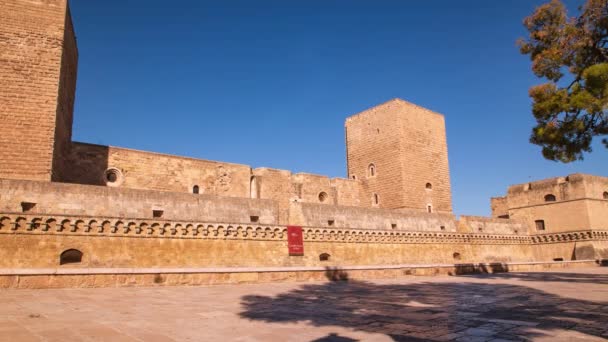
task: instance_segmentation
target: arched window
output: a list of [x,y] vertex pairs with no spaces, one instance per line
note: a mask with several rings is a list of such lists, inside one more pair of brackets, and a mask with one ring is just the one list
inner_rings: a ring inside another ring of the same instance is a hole
[[322,261],[329,261],[330,257],[330,254],[326,253],[323,253],[319,255],[319,260]]
[[325,202],[327,200],[328,196],[329,195],[325,192],[321,192],[320,194],[319,192],[318,198],[321,203]]
[[198,185],[194,185],[192,191],[193,194],[199,194],[200,190]]
[[376,193],[374,193],[373,196],[373,205],[379,205],[379,195]]
[[375,177],[376,173],[376,169],[374,164],[372,163],[373,164],[369,164],[368,169],[368,176],[371,177]]
[[546,202],[554,202],[556,201],[556,197],[552,194],[548,194],[544,196],[545,203]]
[[432,188],[432,184],[430,183],[426,183],[426,189],[431,190]]
[[608,200],[608,191],[605,191],[603,194],[603,199],[604,199]]
[[60,265],[75,263],[80,263],[82,260],[83,253],[80,251],[76,249],[68,249],[61,253],[60,258]]
[[258,198],[258,193],[257,180],[255,176],[252,176],[250,179],[250,198]]

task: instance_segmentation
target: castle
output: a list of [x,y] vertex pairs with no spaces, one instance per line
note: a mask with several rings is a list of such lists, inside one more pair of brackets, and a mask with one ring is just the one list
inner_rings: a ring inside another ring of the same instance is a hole
[[[0,119],[0,287],[96,286],[106,284],[145,284],[162,282],[195,283],[289,279],[316,279],[326,265],[338,265],[364,277],[374,274],[402,274],[414,264],[453,269],[456,264],[499,263],[515,269],[536,263],[544,265],[589,262],[608,257],[608,178],[580,174],[510,187],[506,197],[492,198],[493,218],[469,216],[453,217],[444,116],[397,98],[345,119],[348,177],[344,179],[266,168],[189,158],[71,141],[77,72],[78,52],[67,0],[0,0]],[[287,225],[301,228],[305,254],[296,256],[287,254]]]

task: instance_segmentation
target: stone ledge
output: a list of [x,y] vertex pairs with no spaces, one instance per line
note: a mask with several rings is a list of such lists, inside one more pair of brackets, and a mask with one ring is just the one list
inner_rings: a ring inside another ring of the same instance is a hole
[[476,266],[474,267],[488,267],[500,265],[507,267],[511,266],[530,265],[556,265],[590,263],[596,263],[596,260],[590,259],[586,260],[566,261],[538,262],[517,262],[469,263],[447,264],[409,264],[387,265],[349,266],[334,265],[322,267],[220,267],[198,268],[85,268],[8,268],[0,269],[0,275],[84,275],[107,274],[180,274],[205,273],[248,273],[271,272],[298,272],[325,271],[328,269],[336,269],[345,271],[354,270],[376,270],[399,269],[451,268]]

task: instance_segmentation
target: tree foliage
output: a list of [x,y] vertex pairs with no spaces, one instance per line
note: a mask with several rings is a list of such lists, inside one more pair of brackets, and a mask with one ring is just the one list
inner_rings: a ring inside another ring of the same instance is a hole
[[[533,73],[540,78],[544,78],[549,82],[529,88],[529,94],[533,101],[532,111],[537,123],[533,129],[530,139],[531,143],[542,146],[542,153],[545,158],[566,163],[583,159],[583,152],[591,152],[591,143],[594,136],[608,136],[608,0],[589,0],[582,6],[578,17],[568,17],[564,4],[559,0],[553,0],[535,9],[535,13],[524,19],[524,25],[529,32],[529,37],[518,41],[521,53],[531,57]],[[608,139],[604,138],[602,142],[608,149]]]

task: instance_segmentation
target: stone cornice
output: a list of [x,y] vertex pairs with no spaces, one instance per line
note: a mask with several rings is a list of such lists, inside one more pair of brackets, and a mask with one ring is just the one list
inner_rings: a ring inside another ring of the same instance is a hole
[[[151,219],[125,219],[102,217],[54,215],[42,215],[18,213],[0,214],[0,234],[16,234],[109,237],[140,238],[238,240],[286,241],[287,227],[278,225],[244,224],[213,222],[172,221]],[[372,243],[377,244],[492,244],[498,245],[558,243],[572,241],[608,240],[608,230],[589,230],[533,235],[510,235],[467,233],[351,229],[345,228],[311,227],[303,227],[304,238],[306,242]]]

